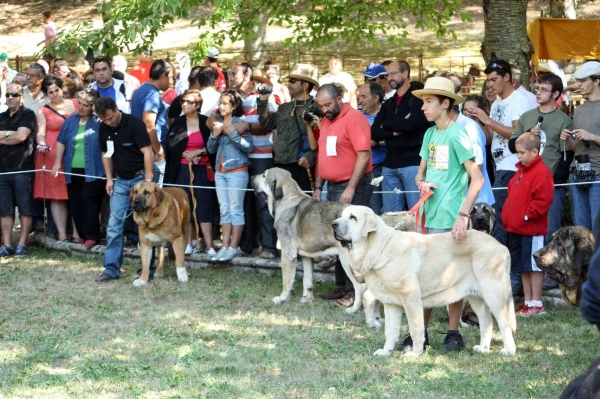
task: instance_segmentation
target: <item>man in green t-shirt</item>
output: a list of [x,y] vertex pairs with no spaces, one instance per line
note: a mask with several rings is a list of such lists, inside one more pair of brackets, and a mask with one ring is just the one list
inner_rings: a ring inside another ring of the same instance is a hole
[[[450,117],[450,111],[453,105],[464,102],[463,96],[454,93],[454,84],[447,78],[435,77],[427,80],[424,89],[412,91],[415,96],[422,99],[424,103],[422,108],[428,121],[436,123],[425,134],[420,153],[421,161],[415,180],[422,197],[432,190],[434,195],[423,205],[426,221],[425,225],[427,234],[450,232],[459,243],[466,238],[466,233],[470,211],[483,184],[483,176],[475,161],[472,145],[465,130]],[[445,351],[458,351],[465,347],[462,337],[458,330],[463,300],[449,305],[449,328],[441,349]],[[425,345],[428,345],[427,328],[432,309],[425,309],[424,313],[425,329]],[[412,346],[412,341],[409,335],[398,349],[405,350]]]

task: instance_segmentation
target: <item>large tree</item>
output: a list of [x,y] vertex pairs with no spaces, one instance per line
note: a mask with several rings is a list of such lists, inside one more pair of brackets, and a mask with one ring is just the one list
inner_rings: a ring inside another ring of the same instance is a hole
[[481,50],[482,55],[487,64],[496,59],[502,59],[518,66],[524,73],[529,70],[529,61],[533,52],[533,48],[527,36],[526,15],[528,0],[483,0],[484,21],[485,29],[484,39],[482,43]]
[[[384,34],[390,43],[401,43],[413,28],[432,30],[439,37],[446,35],[455,36],[454,32],[445,25],[456,15],[463,21],[472,21],[461,0],[292,0],[288,1],[270,0],[106,0],[99,5],[105,23],[99,29],[91,22],[82,22],[59,32],[53,53],[72,52],[84,54],[88,47],[97,48],[101,45],[103,54],[112,55],[126,51],[140,52],[152,44],[159,31],[167,24],[181,18],[190,19],[191,10],[196,15],[191,22],[201,28],[202,33],[198,39],[198,44],[194,52],[194,58],[199,59],[204,56],[207,47],[214,44],[219,45],[227,38],[233,41],[242,40],[259,43],[252,47],[261,46],[266,25],[279,26],[290,26],[292,35],[283,41],[285,45],[303,44],[311,48],[318,48],[339,40],[349,45],[370,43],[378,45],[378,38]],[[401,15],[412,15],[416,23],[410,27]]]

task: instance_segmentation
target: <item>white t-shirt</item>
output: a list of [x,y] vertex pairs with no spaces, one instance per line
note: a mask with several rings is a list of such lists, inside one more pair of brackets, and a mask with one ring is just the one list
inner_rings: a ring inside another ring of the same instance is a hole
[[522,86],[521,86],[516,90],[518,91],[524,95],[527,99],[531,108],[531,109],[536,108],[540,105],[537,102],[535,94],[527,90]]
[[[492,105],[490,113],[490,118],[502,125],[508,127],[512,127],[512,122],[517,121],[523,113],[531,109],[530,104],[523,94],[516,90],[512,94],[505,99],[497,98]],[[496,170],[504,170],[515,171],[517,170],[515,165],[518,161],[518,155],[510,152],[508,145],[509,140],[494,131],[491,146],[491,150],[496,166]]]
[[201,95],[203,100],[201,109],[200,113],[208,117],[218,108],[221,94],[218,91],[211,87],[200,90]]
[[330,83],[340,83],[345,87],[347,91],[343,98],[344,103],[349,103],[349,93],[357,91],[357,87],[352,76],[348,73],[341,71],[335,76],[328,73],[322,76],[318,81],[320,86]]
[[396,92],[395,90],[391,90],[389,93],[385,93],[384,96],[384,101],[389,99],[393,97]]

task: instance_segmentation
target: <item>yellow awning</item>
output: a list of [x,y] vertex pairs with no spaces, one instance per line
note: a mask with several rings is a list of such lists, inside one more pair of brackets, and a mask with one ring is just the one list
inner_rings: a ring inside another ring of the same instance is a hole
[[562,59],[595,59],[600,58],[600,41],[598,35],[600,31],[600,19],[580,19],[544,18],[537,18],[528,24],[527,28],[529,38],[533,45],[534,49],[534,53],[531,60],[537,69],[539,59],[553,60]]

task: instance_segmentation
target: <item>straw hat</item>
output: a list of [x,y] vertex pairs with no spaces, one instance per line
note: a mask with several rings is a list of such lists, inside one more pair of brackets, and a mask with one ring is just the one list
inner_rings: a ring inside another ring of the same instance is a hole
[[266,72],[265,74],[263,70],[256,68],[258,69],[253,69],[253,81],[263,84],[267,84],[268,85],[273,86],[272,82],[266,77]]
[[456,105],[464,102],[465,98],[461,95],[454,92],[454,83],[449,79],[441,77],[432,77],[427,80],[423,89],[417,90],[412,91],[412,94],[416,96],[417,98],[422,99],[422,95],[430,94],[433,95],[439,95],[454,99]]
[[287,77],[288,78],[294,78],[306,81],[311,83],[315,85],[314,89],[318,89],[319,85],[318,80],[318,67],[314,65],[310,64],[297,64]]

